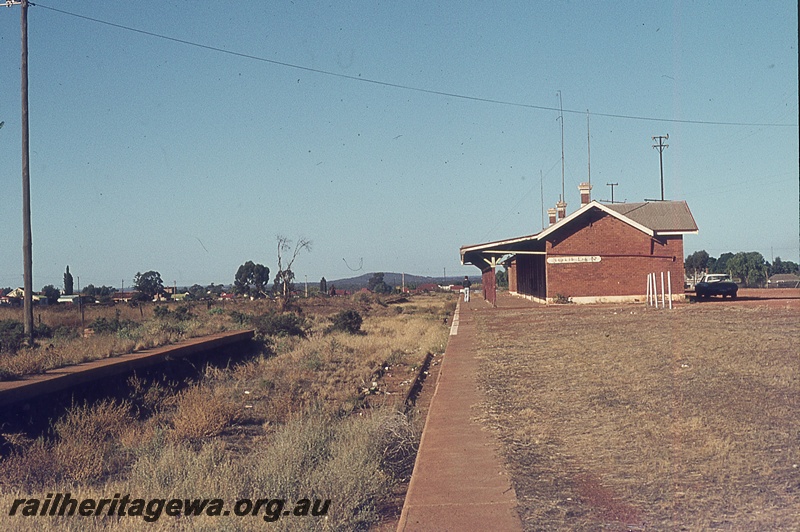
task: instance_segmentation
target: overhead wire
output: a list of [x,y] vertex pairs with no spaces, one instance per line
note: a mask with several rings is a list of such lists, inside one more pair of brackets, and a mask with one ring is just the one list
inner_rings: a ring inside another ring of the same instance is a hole
[[[573,110],[498,99],[474,96],[444,91],[350,75],[271,59],[251,54],[236,51],[169,36],[67,11],[42,4],[29,2],[29,5],[100,24],[156,38],[228,55],[327,76],[392,88],[476,102],[546,111],[563,112],[573,114],[585,114],[584,110]],[[798,123],[758,123],[662,118],[613,113],[591,112],[595,116],[619,119],[682,124],[757,127],[798,127]]]

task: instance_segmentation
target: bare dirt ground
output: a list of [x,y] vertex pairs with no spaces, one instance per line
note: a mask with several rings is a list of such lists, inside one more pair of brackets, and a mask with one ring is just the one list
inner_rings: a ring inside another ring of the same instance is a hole
[[800,530],[800,290],[741,290],[739,299],[678,304],[674,310],[654,310],[641,305],[555,305],[525,309],[506,299],[496,310],[488,307],[474,311],[481,336],[478,348],[483,361],[482,385],[486,392],[485,420],[499,434],[520,505],[525,530]]

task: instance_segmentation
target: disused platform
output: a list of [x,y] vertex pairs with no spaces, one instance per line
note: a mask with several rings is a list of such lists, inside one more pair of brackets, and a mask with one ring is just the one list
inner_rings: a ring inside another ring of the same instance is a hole
[[169,359],[184,358],[200,353],[225,347],[251,340],[254,335],[254,330],[241,330],[224,332],[186,340],[177,344],[165,346],[59,368],[40,374],[28,376],[18,380],[0,382],[0,406],[31,400],[39,396],[61,391],[77,386],[87,384],[164,362]]
[[[424,428],[415,465],[398,526],[397,531],[446,531],[523,530],[517,510],[516,495],[499,454],[499,445],[493,435],[476,420],[474,409],[483,399],[477,380],[479,362],[476,357],[477,334],[472,312],[493,310],[482,297],[474,295],[469,303],[460,302],[451,326],[451,333]],[[536,306],[525,300],[498,297],[498,305]]]

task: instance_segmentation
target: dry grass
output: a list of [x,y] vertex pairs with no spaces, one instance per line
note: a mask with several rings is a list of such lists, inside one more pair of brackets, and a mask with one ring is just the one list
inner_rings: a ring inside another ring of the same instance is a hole
[[219,435],[222,431],[240,418],[242,410],[241,406],[224,395],[222,388],[205,386],[201,384],[190,387],[179,394],[175,399],[176,407],[171,419],[173,430],[170,435],[174,441],[195,440]]
[[312,332],[307,339],[282,339],[276,343],[277,357],[256,360],[237,369],[234,379],[242,398],[247,392],[247,404],[251,406],[250,415],[274,423],[283,423],[294,413],[309,408],[317,408],[327,412],[349,413],[362,404],[366,390],[370,389],[377,373],[388,364],[419,365],[428,352],[442,353],[446,345],[448,329],[436,314],[424,310],[420,312],[387,312],[388,315],[367,317],[362,327],[364,334],[354,335],[339,332],[328,334],[321,333],[329,323],[323,318],[314,317]]
[[124,402],[102,401],[90,408],[84,405],[73,407],[66,416],[53,424],[54,438],[49,441],[42,437],[32,441],[21,435],[5,435],[6,439],[16,443],[14,454],[0,462],[0,485],[21,487],[29,489],[40,489],[44,486],[67,481],[90,484],[119,471],[127,459],[119,442],[131,429],[134,420],[130,410],[130,405]]
[[783,308],[687,305],[672,311],[649,311],[641,307],[554,307],[478,315],[480,330],[487,331],[480,344],[487,395],[486,416],[500,433],[527,530],[668,529],[787,530],[800,528],[800,340],[800,322],[796,308]]
[[[364,391],[384,363],[418,365],[429,351],[443,352],[449,330],[442,320],[448,298],[432,298],[421,305],[398,312],[392,307],[373,303],[359,308],[365,312],[364,334],[322,333],[330,321],[304,310],[312,327],[308,338],[275,338],[258,357],[232,368],[208,369],[198,382],[175,393],[162,380],[151,383],[132,376],[120,398],[72,408],[68,415],[54,423],[51,437],[32,440],[21,434],[4,435],[6,441],[15,444],[15,452],[0,463],[0,494],[3,500],[69,491],[76,497],[109,497],[116,493],[130,493],[132,497],[152,498],[221,497],[230,505],[239,498],[332,499],[328,518],[286,518],[269,525],[274,530],[367,530],[381,519],[381,511],[398,483],[409,479],[419,438],[416,422],[397,411],[392,402],[365,408]],[[11,517],[0,512],[1,529],[36,530],[49,525],[65,530],[153,530],[154,525],[139,518],[106,519]],[[182,530],[254,530],[266,526],[261,517],[179,518],[162,517],[155,527]],[[237,309],[242,312],[270,311],[261,304]]]
[[[83,323],[77,309],[56,306],[37,309],[37,322],[70,334],[39,339],[37,347],[32,349],[24,348],[13,354],[4,353],[0,360],[0,374],[10,378],[39,373],[56,368],[170,344],[189,338],[212,334],[241,327],[226,313],[208,309],[202,304],[188,306],[191,315],[189,319],[179,320],[169,316],[161,318],[154,316],[154,305],[147,304],[134,308],[127,305],[86,307]],[[124,325],[115,332],[82,337],[84,325],[88,326],[98,319],[115,320]],[[18,321],[22,319],[20,309],[0,308],[0,320],[13,319]],[[179,305],[173,304],[168,307],[174,310]]]

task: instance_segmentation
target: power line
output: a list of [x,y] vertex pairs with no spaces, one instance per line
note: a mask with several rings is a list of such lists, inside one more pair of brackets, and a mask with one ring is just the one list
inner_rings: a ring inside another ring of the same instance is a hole
[[[185,45],[234,56],[275,65],[338,78],[381,86],[477,102],[531,109],[583,115],[584,111],[558,108],[497,99],[480,97],[448,92],[354,76],[275,60],[173,37],[95,18],[55,8],[37,3],[29,3],[30,6],[34,6],[62,14],[136,33]],[[730,126],[761,127],[798,127],[798,124],[734,122],[659,118],[633,115],[593,112],[594,116],[630,120],[684,124]]]

